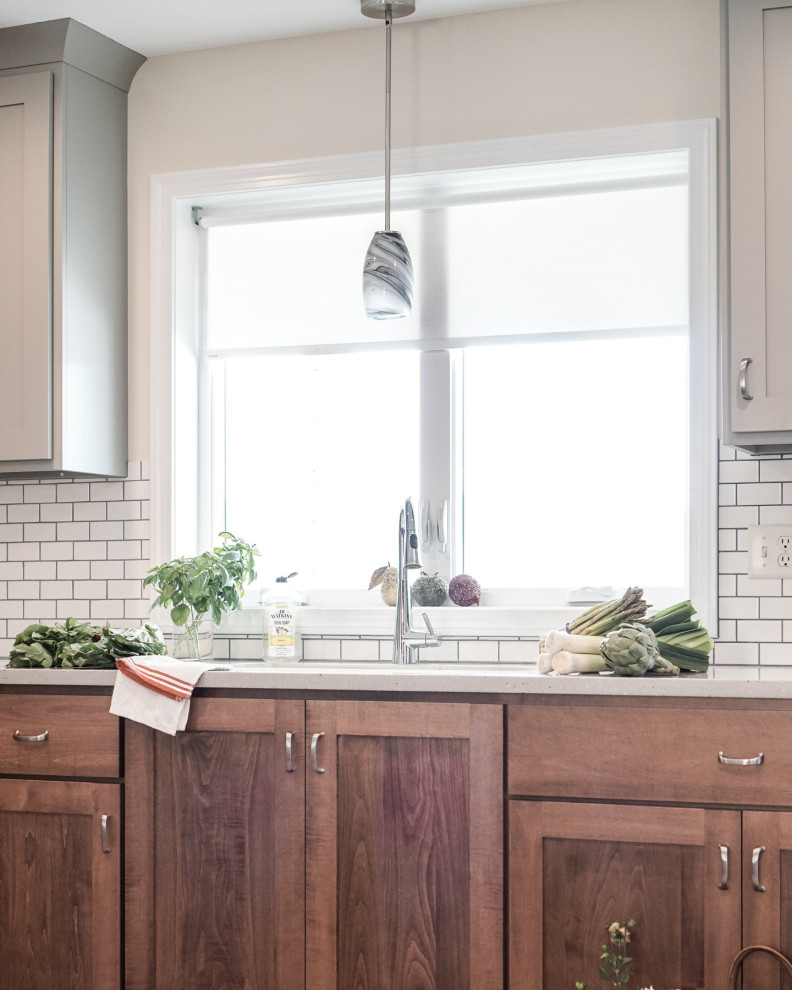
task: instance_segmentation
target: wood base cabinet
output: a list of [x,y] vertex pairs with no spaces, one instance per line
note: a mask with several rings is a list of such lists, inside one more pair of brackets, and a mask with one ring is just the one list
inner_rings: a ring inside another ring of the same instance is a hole
[[[708,990],[727,986],[730,963],[740,943],[741,898],[739,864],[740,813],[735,811],[513,800],[510,804],[510,966],[512,990],[569,990],[578,980],[598,987],[597,967],[609,922],[634,918],[637,923],[628,955],[635,956],[632,985]],[[722,865],[721,848],[731,857],[732,876]]]
[[35,990],[118,990],[121,985],[120,948],[120,786],[70,781],[1,779],[0,784],[0,958],[2,962],[2,986]]
[[498,706],[196,698],[186,732],[171,738],[134,724],[127,725],[127,899],[126,990],[413,990],[502,990],[502,709]]

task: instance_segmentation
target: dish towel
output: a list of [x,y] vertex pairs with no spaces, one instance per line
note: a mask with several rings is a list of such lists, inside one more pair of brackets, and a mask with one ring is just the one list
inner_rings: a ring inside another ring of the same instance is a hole
[[190,703],[194,688],[201,676],[208,670],[233,670],[230,665],[177,660],[169,657],[136,656],[116,659],[116,665],[118,670],[109,713],[139,722],[171,735],[184,730],[188,719]]

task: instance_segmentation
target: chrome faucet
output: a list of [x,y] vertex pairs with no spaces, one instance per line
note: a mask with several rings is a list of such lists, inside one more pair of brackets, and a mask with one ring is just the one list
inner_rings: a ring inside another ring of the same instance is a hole
[[403,664],[416,662],[412,651],[420,647],[437,647],[441,639],[435,634],[426,611],[423,616],[428,632],[421,632],[413,629],[411,623],[411,598],[408,571],[421,567],[413,506],[411,499],[407,498],[400,514],[399,527],[398,578],[393,662]]

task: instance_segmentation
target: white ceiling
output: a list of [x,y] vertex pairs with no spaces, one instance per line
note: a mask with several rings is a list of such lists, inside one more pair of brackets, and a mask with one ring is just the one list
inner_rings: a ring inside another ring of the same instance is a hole
[[[72,18],[146,56],[193,50],[309,34],[374,26],[376,22],[360,13],[360,0],[0,0],[0,28],[66,17]],[[411,20],[434,18],[562,0],[416,0],[416,11]]]

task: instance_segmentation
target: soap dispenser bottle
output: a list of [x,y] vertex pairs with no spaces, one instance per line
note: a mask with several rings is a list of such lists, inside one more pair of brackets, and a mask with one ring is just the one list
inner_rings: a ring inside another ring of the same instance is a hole
[[264,659],[285,662],[298,662],[302,657],[299,616],[303,598],[301,592],[295,588],[288,586],[288,581],[297,575],[297,571],[285,576],[276,577],[275,586],[262,595],[262,608]]

